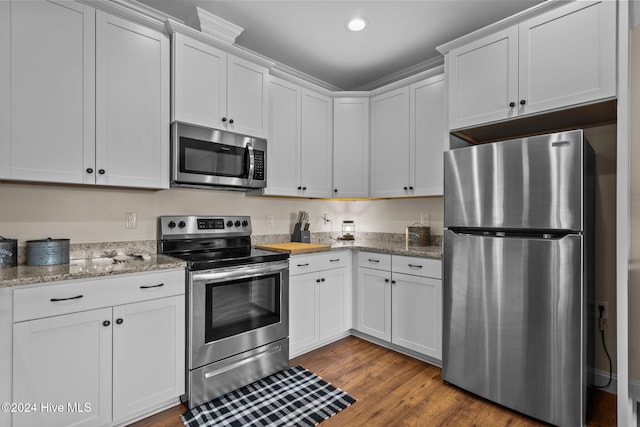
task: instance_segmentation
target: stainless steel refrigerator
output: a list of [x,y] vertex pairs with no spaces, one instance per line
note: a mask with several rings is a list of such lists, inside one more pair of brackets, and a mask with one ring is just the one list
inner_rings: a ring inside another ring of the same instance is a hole
[[443,380],[525,414],[556,425],[573,426],[583,425],[585,420],[589,365],[592,357],[593,315],[594,152],[580,130],[571,131],[449,150],[444,157],[445,185],[444,197],[443,316]]

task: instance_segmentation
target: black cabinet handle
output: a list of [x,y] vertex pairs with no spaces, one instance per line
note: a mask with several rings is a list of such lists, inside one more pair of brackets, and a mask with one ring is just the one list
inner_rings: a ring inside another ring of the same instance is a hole
[[303,188],[300,186],[298,186],[297,189],[300,190]]
[[160,287],[164,286],[164,283],[159,283],[161,284],[153,285],[141,285],[140,288],[143,289],[147,289]]
[[414,189],[411,185],[409,188],[409,190],[413,190]]
[[380,262],[380,260],[374,259],[368,259],[369,262],[378,263]]
[[520,99],[520,105],[524,105],[526,104],[526,100],[522,99],[521,101]]
[[103,169],[99,169],[98,172],[99,174],[103,175],[107,172]]
[[108,327],[111,323],[110,321],[106,320],[103,322],[103,326]]
[[338,259],[331,259],[328,261],[332,262],[336,262],[340,261],[340,258],[336,258]]
[[396,282],[397,281],[393,280],[391,282],[392,286],[394,284],[396,284]]
[[86,171],[88,174],[91,174],[95,171],[91,168],[87,168]]
[[338,191],[338,189],[334,189],[334,193],[337,193]]
[[415,268],[420,269],[424,267],[421,265],[409,264],[407,265],[411,268]]
[[123,319],[122,318],[118,318],[117,320],[116,318],[116,323],[119,325],[123,323]]
[[304,191],[308,190],[307,189],[307,187],[305,186],[301,189]]
[[233,118],[232,120],[231,118],[229,121],[230,124],[233,124],[234,122]]
[[514,108],[516,104],[515,103],[515,102],[510,102],[509,105],[509,107],[513,108],[513,106]]
[[406,187],[403,187],[406,192],[408,189],[408,187],[404,186]]
[[320,279],[316,279],[316,282],[319,283],[320,283],[321,280]]
[[53,302],[57,302],[70,300],[74,300],[83,298],[83,295],[77,295],[77,296],[65,298],[51,298],[50,301]]
[[298,267],[304,267],[309,266],[309,263],[304,263],[306,264],[297,264]]
[[325,278],[321,278],[321,280],[320,278],[321,282],[325,282]]
[[224,117],[220,120],[224,123],[225,122],[227,122],[227,118],[225,117]]
[[390,280],[389,279],[385,279],[385,283],[389,283]]

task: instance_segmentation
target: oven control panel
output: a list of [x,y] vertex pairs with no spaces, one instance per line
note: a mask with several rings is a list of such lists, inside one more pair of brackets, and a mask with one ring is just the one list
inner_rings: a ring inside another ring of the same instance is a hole
[[251,218],[248,216],[160,216],[158,219],[158,236],[160,240],[167,238],[190,236],[199,236],[204,237],[208,235],[213,235],[222,237],[227,236],[251,236]]

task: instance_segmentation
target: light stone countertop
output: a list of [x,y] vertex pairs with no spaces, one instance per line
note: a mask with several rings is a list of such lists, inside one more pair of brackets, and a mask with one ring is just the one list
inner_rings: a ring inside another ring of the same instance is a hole
[[133,257],[124,262],[115,262],[110,258],[92,258],[71,260],[69,264],[65,264],[49,266],[36,266],[20,265],[8,268],[0,268],[0,288],[40,283],[79,279],[87,279],[112,275],[156,271],[179,268],[184,268],[186,263],[182,260],[159,254],[150,254],[150,260],[143,260],[138,257]]
[[393,242],[370,241],[364,240],[356,240],[354,241],[339,241],[331,244],[331,250],[341,250],[348,249],[387,254],[430,258],[435,259],[442,259],[442,246],[410,246],[405,243]]

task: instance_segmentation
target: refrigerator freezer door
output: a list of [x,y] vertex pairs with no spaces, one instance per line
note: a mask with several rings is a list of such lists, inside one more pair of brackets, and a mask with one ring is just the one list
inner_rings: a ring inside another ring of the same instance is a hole
[[523,413],[556,425],[569,426],[584,425],[585,373],[582,326],[584,311],[581,256],[582,235],[568,235],[558,239],[494,237],[455,233],[447,229],[444,234],[443,307],[443,380]]
[[444,161],[445,179],[445,204],[444,226],[448,228],[459,227],[559,230],[583,230],[582,218],[583,150],[583,133],[579,130],[456,149],[445,153]]

